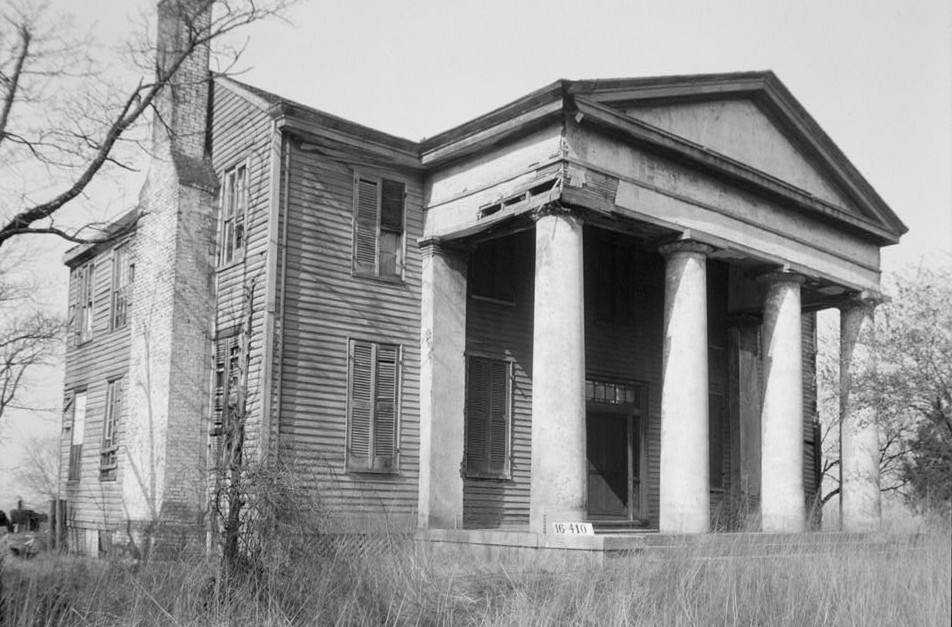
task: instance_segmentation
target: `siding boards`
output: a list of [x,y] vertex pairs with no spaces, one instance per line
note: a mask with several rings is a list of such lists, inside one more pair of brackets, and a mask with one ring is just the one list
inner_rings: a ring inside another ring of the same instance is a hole
[[127,374],[129,365],[130,325],[114,330],[110,329],[112,301],[113,247],[99,251],[90,261],[93,271],[93,331],[90,341],[78,344],[79,313],[76,306],[79,289],[76,268],[71,269],[69,285],[70,315],[65,362],[65,400],[69,400],[76,392],[85,390],[87,395],[86,419],[79,480],[67,482],[72,411],[65,413],[61,441],[60,485],[64,487],[64,496],[69,501],[68,521],[71,526],[89,529],[105,529],[117,526],[124,516],[121,494],[121,483],[127,474],[123,468],[121,448],[124,443],[128,393],[128,385],[124,386],[122,413],[119,418],[117,435],[120,448],[120,460],[116,481],[99,481],[99,468],[106,404],[107,381]]
[[[422,233],[422,183],[416,176],[382,167],[353,164],[302,149],[292,137],[286,177],[287,234],[283,283],[281,408],[279,422],[279,458],[290,465],[311,496],[337,518],[346,518],[349,527],[373,528],[388,525],[409,525],[415,518],[418,494],[419,436],[419,351],[421,262],[417,242]],[[347,402],[348,342],[351,338],[401,345],[402,358],[398,428],[398,473],[386,474],[348,472],[345,459]],[[355,167],[364,175],[392,178],[406,182],[405,265],[403,282],[352,276],[353,191]]]
[[[265,332],[267,256],[269,229],[272,122],[265,112],[220,82],[213,84],[213,107],[214,131],[212,135],[212,164],[221,181],[224,172],[240,164],[247,165],[247,191],[248,197],[244,254],[238,262],[219,268],[216,274],[216,332],[239,325],[243,333],[247,328],[249,310],[253,311],[249,333],[250,351],[247,377],[249,394],[247,407],[250,417],[246,425],[246,451],[256,451],[260,440],[261,422],[263,367]],[[221,232],[216,241],[221,242]]]
[[534,230],[506,236],[506,244],[513,247],[512,268],[515,305],[467,297],[466,352],[470,355],[513,361],[510,478],[505,480],[464,478],[464,528],[501,528],[524,527],[528,525],[531,457],[532,367],[533,313],[535,247]]

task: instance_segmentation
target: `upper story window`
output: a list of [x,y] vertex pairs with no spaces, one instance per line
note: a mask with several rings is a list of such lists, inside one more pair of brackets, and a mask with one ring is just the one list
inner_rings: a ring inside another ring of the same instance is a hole
[[595,294],[595,312],[597,321],[625,325],[633,325],[635,318],[635,312],[638,295],[638,286],[636,282],[639,269],[633,248],[627,243],[610,238],[605,238],[598,241],[594,252]]
[[112,330],[124,327],[127,323],[131,292],[131,286],[134,275],[134,267],[129,244],[123,244],[115,249],[113,259],[112,293],[111,314],[110,321]]
[[243,258],[246,241],[246,233],[245,228],[248,200],[247,177],[247,166],[243,163],[225,172],[221,194],[220,209],[221,214],[220,237],[220,244],[218,266],[225,266]]
[[356,275],[402,278],[404,258],[405,205],[406,187],[404,183],[383,178],[367,177],[358,174],[355,178],[355,189],[353,270]]
[[481,243],[474,248],[470,258],[469,271],[469,285],[471,297],[510,304],[515,304],[514,258],[514,238],[500,238]]
[[349,349],[349,363],[347,465],[350,470],[388,472],[397,472],[397,434],[400,378],[400,347],[396,345],[357,340],[352,340]]
[[115,480],[117,468],[118,436],[118,427],[122,409],[123,395],[123,379],[119,378],[108,381],[107,386],[106,403],[100,459],[100,480]]
[[76,273],[77,293],[75,306],[76,310],[76,328],[79,344],[88,341],[92,338],[93,329],[94,280],[94,262],[90,261],[77,268]]

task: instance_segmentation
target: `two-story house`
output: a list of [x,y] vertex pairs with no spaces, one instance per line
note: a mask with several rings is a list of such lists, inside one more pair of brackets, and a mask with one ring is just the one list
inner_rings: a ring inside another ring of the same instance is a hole
[[[361,531],[420,528],[435,539],[464,541],[499,529],[545,542],[558,522],[593,522],[598,530],[651,529],[674,533],[706,532],[738,502],[758,513],[763,530],[795,532],[806,526],[818,483],[815,401],[815,312],[828,306],[842,309],[844,365],[850,369],[855,335],[868,321],[879,290],[879,248],[896,243],[906,228],[773,73],[765,72],[588,81],[560,80],[490,113],[421,142],[394,137],[224,77],[209,77],[207,52],[193,55],[160,105],[166,125],[156,126],[153,162],[128,236],[68,252],[72,325],[67,356],[62,485],[74,546],[92,552],[121,534],[161,520],[201,526],[208,507],[209,470],[226,424],[240,407],[247,458],[280,469],[320,500],[332,528]],[[844,521],[850,529],[872,528],[879,518],[875,423],[852,416],[848,385],[844,396]],[[160,45],[175,46],[176,3],[160,2]]]

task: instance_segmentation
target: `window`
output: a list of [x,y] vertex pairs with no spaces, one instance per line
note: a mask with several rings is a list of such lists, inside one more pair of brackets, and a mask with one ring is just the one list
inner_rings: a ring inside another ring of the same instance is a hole
[[632,247],[623,242],[608,238],[599,238],[596,243],[595,266],[595,284],[596,316],[598,321],[626,325],[633,324],[635,317],[636,289],[636,273],[640,270]]
[[347,451],[348,469],[363,471],[395,472],[397,468],[397,431],[398,417],[400,346],[353,340],[350,345],[349,397],[348,401],[349,421]]
[[509,471],[511,396],[511,365],[508,361],[472,357],[468,359],[467,377],[465,458],[467,475],[471,477],[486,477],[501,478],[507,476]]
[[85,425],[87,400],[86,391],[76,392],[68,404],[67,411],[71,409],[72,413],[70,424],[70,446],[68,471],[67,480],[72,481],[79,481],[81,476],[81,464]]
[[405,183],[386,179],[369,178],[358,175],[355,179],[355,202],[353,270],[355,274],[375,276],[400,278],[403,272],[404,258],[403,236],[404,232]]
[[241,259],[244,253],[245,243],[245,224],[247,208],[247,165],[241,164],[227,171],[224,176],[221,197],[221,217],[219,266],[225,266]]
[[123,382],[121,378],[108,381],[107,386],[105,416],[103,424],[103,433],[100,457],[100,480],[116,480],[118,440],[118,423],[122,409]]
[[216,359],[214,411],[212,435],[221,435],[223,426],[231,423],[231,419],[240,406],[241,354],[240,337],[237,332],[232,332],[227,335],[220,336],[216,343]]
[[470,275],[469,282],[471,295],[476,298],[484,299],[513,304],[515,303],[515,294],[513,268],[514,247],[512,238],[502,238],[481,243],[474,248],[470,261]]
[[78,268],[76,276],[77,284],[77,295],[76,308],[78,316],[77,334],[79,343],[87,342],[92,338],[93,324],[93,309],[94,289],[93,285],[94,271],[94,265],[92,260]]
[[111,329],[119,329],[126,325],[128,318],[128,310],[130,303],[130,288],[134,274],[134,263],[131,259],[130,247],[127,243],[115,248],[113,259],[113,265],[111,323]]

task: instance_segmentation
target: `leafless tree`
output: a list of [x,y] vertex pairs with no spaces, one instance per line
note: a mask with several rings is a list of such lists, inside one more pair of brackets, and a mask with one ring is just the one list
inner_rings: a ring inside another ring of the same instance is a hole
[[[6,180],[0,189],[0,247],[16,236],[27,234],[51,234],[72,242],[95,241],[104,237],[102,222],[68,227],[59,219],[61,210],[85,192],[93,180],[107,173],[133,169],[137,150],[148,136],[143,123],[192,52],[211,44],[217,63],[224,73],[232,69],[241,49],[229,44],[236,31],[260,20],[280,15],[293,0],[169,0],[186,19],[184,40],[159,63],[153,62],[155,46],[150,36],[141,34],[127,45],[121,56],[136,61],[135,67],[119,73],[105,59],[102,49],[51,12],[41,0],[14,0],[0,9],[0,180]],[[213,14],[209,24],[195,18],[210,8]],[[116,84],[115,75],[131,77],[126,85]]]
[[26,391],[29,371],[35,367],[50,363],[55,357],[61,341],[62,320],[47,313],[32,299],[33,288],[28,284],[14,281],[0,269],[0,424],[7,410],[18,408],[22,394]]
[[22,460],[20,465],[15,471],[15,477],[19,485],[46,499],[52,499],[57,497],[60,445],[58,435],[43,437],[33,437],[24,443]]

